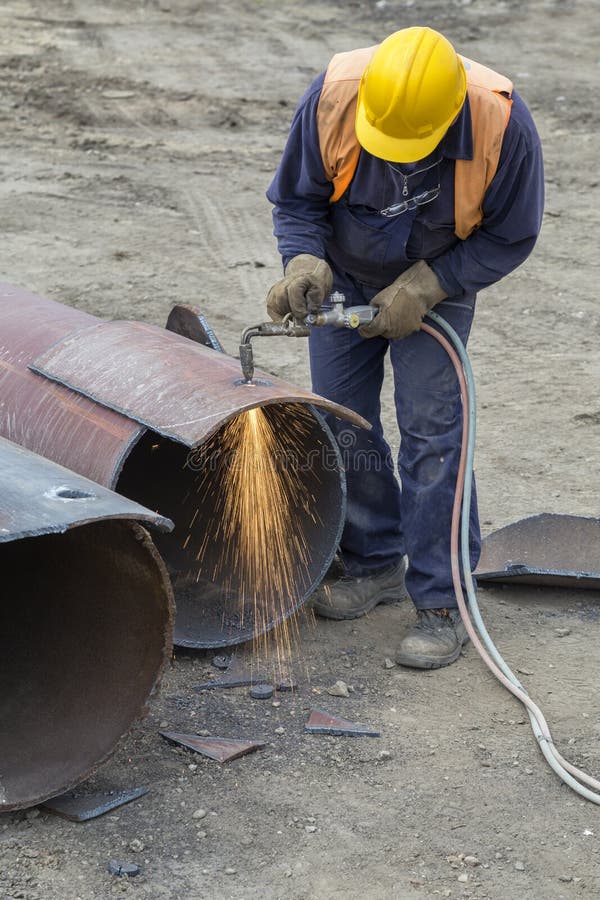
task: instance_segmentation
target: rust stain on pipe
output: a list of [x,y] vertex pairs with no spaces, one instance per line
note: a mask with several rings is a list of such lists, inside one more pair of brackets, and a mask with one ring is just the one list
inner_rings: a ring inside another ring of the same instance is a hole
[[45,383],[27,368],[32,359],[66,335],[94,324],[99,320],[85,313],[8,285],[0,285],[0,434],[52,460],[111,488],[115,485],[122,460],[144,431],[139,424],[58,385]]
[[98,767],[112,752],[119,739],[143,713],[149,697],[157,683],[170,650],[173,624],[173,595],[166,568],[147,532],[135,520],[167,529],[173,524],[107,489],[0,438],[0,562],[3,580],[3,602],[0,608],[0,631],[3,643],[0,666],[0,811],[28,807],[72,788]]

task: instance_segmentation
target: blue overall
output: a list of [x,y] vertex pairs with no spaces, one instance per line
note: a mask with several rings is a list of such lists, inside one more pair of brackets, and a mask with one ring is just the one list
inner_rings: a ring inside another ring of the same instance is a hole
[[[355,175],[342,200],[329,204],[332,188],[322,166],[316,126],[316,109],[324,75],[319,76],[308,90],[297,109],[281,163],[266,196],[274,205],[275,232],[284,264],[301,252],[327,259],[334,275],[334,289],[344,293],[347,305],[365,304],[420,258],[427,260],[448,295],[436,308],[467,344],[478,290],[496,281],[520,264],[531,252],[540,228],[543,205],[543,170],[539,138],[525,105],[516,93],[496,175],[485,196],[483,225],[464,242],[454,235],[454,160],[473,157],[469,101],[432,155],[414,164],[391,164],[361,151]],[[354,330],[323,327],[312,329],[309,342],[313,390],[360,413],[373,425],[369,433],[329,416],[345,462],[348,492],[347,515],[340,550],[348,575],[361,576],[382,571],[408,554],[407,588],[417,608],[456,607],[450,567],[450,525],[461,443],[462,413],[456,374],[446,352],[433,337],[419,331],[402,340],[364,339]],[[385,354],[389,351],[393,371],[396,416],[401,438],[397,477],[379,417]],[[470,516],[471,564],[476,565],[481,547],[475,491]],[[425,193],[435,199],[388,218],[382,210]]]

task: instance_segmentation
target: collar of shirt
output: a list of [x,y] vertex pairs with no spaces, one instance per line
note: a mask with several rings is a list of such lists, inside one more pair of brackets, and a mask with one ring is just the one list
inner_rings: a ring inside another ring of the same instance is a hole
[[469,100],[467,96],[460,112],[456,120],[450,127],[437,148],[441,153],[443,157],[451,159],[473,159],[473,148],[472,127]]

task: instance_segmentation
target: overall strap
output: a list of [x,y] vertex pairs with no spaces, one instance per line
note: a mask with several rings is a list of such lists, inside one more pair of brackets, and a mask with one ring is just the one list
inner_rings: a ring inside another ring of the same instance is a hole
[[378,46],[372,46],[335,55],[328,66],[317,109],[317,124],[322,161],[327,177],[333,184],[334,190],[329,202],[335,202],[342,197],[353,178],[361,149],[355,134],[355,125],[357,96],[362,74]]
[[473,141],[473,160],[457,160],[455,166],[455,233],[461,239],[466,239],[483,221],[483,202],[485,194],[497,170],[505,130],[510,117],[513,85],[509,79],[474,61],[461,57],[467,73],[467,88],[471,114]]

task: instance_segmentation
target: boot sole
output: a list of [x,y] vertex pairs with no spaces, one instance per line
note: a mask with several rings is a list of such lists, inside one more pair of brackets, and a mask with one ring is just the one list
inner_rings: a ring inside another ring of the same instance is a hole
[[466,642],[453,651],[452,653],[434,660],[430,657],[400,653],[396,656],[395,660],[397,664],[410,668],[427,669],[427,670],[440,668],[451,664],[457,660],[461,653],[463,648],[467,642]]
[[313,608],[317,615],[321,617],[339,621],[344,620],[350,620],[364,616],[378,605],[385,605],[390,604],[408,599],[409,595],[406,591],[400,592],[396,589],[383,591],[363,607],[350,611],[343,611],[330,607],[322,606],[318,603],[313,603]]

